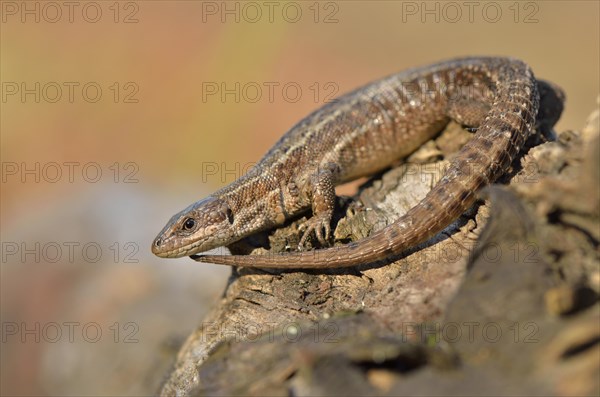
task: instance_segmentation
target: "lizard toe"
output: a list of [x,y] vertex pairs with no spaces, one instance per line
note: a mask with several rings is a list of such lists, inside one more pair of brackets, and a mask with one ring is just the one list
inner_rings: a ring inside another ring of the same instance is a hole
[[299,250],[303,250],[309,237],[314,233],[320,245],[324,246],[328,246],[328,240],[331,234],[330,218],[325,216],[315,216],[311,218],[300,227],[300,230],[303,230],[303,234],[301,239],[299,243]]

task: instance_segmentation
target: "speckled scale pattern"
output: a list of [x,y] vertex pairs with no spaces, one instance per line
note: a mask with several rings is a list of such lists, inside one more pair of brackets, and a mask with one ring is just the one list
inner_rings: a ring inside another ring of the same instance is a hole
[[[212,195],[215,199],[224,200],[231,208],[237,229],[227,242],[213,238],[212,245],[228,245],[250,234],[279,225],[285,220],[312,207],[315,218],[327,221],[328,212],[315,207],[314,202],[330,202],[334,185],[379,171],[398,159],[406,156],[437,134],[450,119],[477,125],[477,132],[454,158],[443,177],[424,199],[394,223],[363,240],[343,246],[311,251],[261,256],[199,256],[194,259],[213,263],[253,267],[325,268],[342,267],[374,262],[402,252],[430,238],[441,231],[473,204],[478,190],[494,181],[505,172],[535,127],[539,104],[538,84],[530,68],[521,61],[509,58],[489,58],[457,59],[422,68],[415,68],[377,81],[345,95],[316,111],[291,128],[247,175]],[[315,191],[315,175],[333,164],[332,170],[319,192]],[[201,251],[195,248],[184,253],[190,255]]]

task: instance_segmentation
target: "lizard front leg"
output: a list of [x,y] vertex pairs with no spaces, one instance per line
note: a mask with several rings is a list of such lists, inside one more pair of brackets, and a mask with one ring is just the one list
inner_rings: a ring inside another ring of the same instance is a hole
[[310,189],[311,195],[310,197],[312,209],[312,217],[301,226],[304,232],[299,244],[299,250],[304,247],[307,239],[311,234],[314,231],[318,240],[321,245],[326,245],[331,233],[331,222],[335,206],[336,199],[335,190],[335,183],[340,168],[335,163],[327,163],[324,167],[320,167],[317,172],[310,176]]

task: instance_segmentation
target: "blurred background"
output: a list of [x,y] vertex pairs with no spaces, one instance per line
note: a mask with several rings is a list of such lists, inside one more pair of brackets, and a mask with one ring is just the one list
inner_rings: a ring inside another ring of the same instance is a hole
[[2,178],[1,193],[1,391],[3,395],[148,395],[156,392],[182,342],[221,297],[230,269],[187,259],[162,259],[151,256],[150,242],[173,214],[238,177],[296,122],[332,98],[375,79],[411,67],[465,55],[505,55],[524,59],[537,75],[561,85],[568,95],[566,109],[556,130],[579,129],[594,108],[599,91],[599,2],[591,1],[465,2],[341,1],[252,2],[234,1],[111,1],[83,2],[1,1],[0,72],[2,87],[0,110]]

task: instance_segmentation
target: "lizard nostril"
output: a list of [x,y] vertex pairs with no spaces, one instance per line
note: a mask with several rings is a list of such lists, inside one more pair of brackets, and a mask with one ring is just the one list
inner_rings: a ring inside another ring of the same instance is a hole
[[157,247],[159,247],[161,245],[162,241],[163,240],[159,238],[155,240],[155,244],[153,244]]

